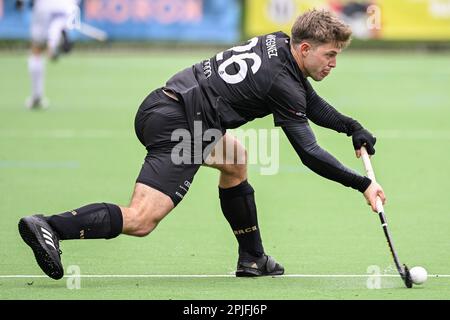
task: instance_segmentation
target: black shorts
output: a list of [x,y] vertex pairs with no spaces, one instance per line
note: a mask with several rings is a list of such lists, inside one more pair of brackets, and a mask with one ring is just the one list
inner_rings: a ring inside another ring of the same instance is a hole
[[[135,129],[137,137],[147,150],[145,160],[136,182],[144,184],[160,191],[171,198],[175,206],[183,199],[189,189],[195,175],[203,161],[200,153],[195,154],[189,151],[194,150],[193,140],[179,138],[191,134],[186,116],[184,105],[165,95],[162,89],[157,89],[148,95],[141,105],[136,115],[135,122]],[[212,142],[202,142],[202,155],[206,148],[213,148]]]

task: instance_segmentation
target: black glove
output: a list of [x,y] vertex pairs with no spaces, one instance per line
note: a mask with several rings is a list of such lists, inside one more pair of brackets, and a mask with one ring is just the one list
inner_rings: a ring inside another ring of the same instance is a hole
[[22,10],[23,6],[24,5],[23,0],[16,0],[15,3],[15,9],[18,10]]
[[352,133],[352,137],[353,145],[355,150],[359,150],[363,146],[365,146],[369,155],[371,155],[375,154],[375,151],[374,146],[376,143],[376,137],[372,135],[369,131],[363,128],[362,128]]

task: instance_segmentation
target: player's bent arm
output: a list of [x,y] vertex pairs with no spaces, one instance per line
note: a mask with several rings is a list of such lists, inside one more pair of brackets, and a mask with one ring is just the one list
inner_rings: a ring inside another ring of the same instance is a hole
[[340,133],[344,133],[348,136],[350,136],[356,131],[363,129],[362,125],[357,121],[340,113],[333,107],[322,98],[313,90],[312,90],[308,96],[306,112],[307,117],[316,124],[320,126],[334,130]]
[[357,156],[359,159],[361,146],[366,146],[368,153],[371,155],[375,154],[374,146],[376,142],[376,138],[357,121],[340,113],[329,104],[315,92],[313,88],[309,85],[306,113],[307,118],[314,122],[317,125],[331,129],[341,133],[342,132],[347,134],[347,136],[352,136],[352,140]]
[[345,186],[350,187],[364,193],[371,183],[369,178],[362,176],[341,164],[338,160],[318,145],[315,136],[307,122],[301,123],[297,123],[283,126],[282,128],[303,163],[314,172],[328,179],[338,182]]

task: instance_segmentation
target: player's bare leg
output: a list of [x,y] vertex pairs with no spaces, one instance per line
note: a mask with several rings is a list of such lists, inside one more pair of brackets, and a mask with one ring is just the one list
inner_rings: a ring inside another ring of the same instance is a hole
[[247,153],[243,145],[235,138],[231,134],[226,134],[213,150],[205,162],[206,166],[220,170],[219,190],[222,212],[229,223],[234,233],[239,244],[239,255],[236,276],[249,276],[280,275],[284,273],[284,268],[280,265],[271,257],[266,255],[264,252],[258,224],[256,207],[253,189],[247,180]]
[[134,192],[129,207],[120,207],[123,217],[123,228],[122,233],[124,234],[141,237],[147,235],[154,230],[159,223],[174,207],[174,205],[170,197],[155,189],[140,183],[136,183]]

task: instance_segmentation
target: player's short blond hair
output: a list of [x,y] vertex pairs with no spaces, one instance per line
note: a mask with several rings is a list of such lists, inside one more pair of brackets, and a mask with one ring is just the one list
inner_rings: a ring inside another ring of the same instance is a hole
[[342,49],[348,46],[351,40],[352,31],[350,27],[329,11],[324,9],[318,10],[316,9],[312,9],[299,16],[294,23],[291,30],[291,39],[293,45],[299,44],[303,41],[308,41],[317,44],[334,43],[337,47]]

